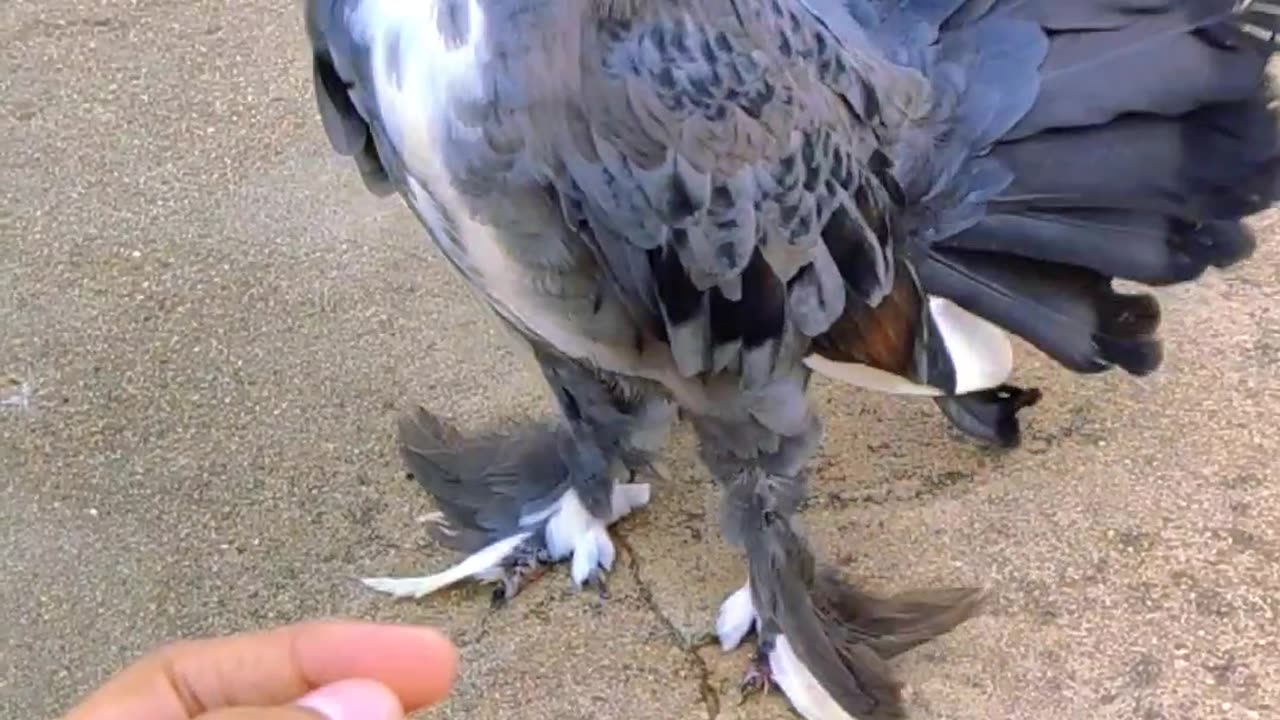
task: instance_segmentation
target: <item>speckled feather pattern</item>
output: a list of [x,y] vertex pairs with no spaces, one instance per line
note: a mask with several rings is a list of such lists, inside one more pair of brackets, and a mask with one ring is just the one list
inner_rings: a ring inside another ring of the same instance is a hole
[[[434,29],[445,53],[465,58],[456,73],[434,77],[449,102],[427,117],[403,116],[385,134],[403,160],[412,203],[444,217],[428,222],[444,235],[472,235],[477,225],[492,239],[492,252],[513,260],[523,270],[499,275],[476,248],[446,247],[455,261],[499,307],[543,307],[540,317],[572,317],[564,331],[609,349],[584,352],[609,369],[633,373],[650,363],[633,349],[651,342],[668,345],[674,366],[651,371],[685,378],[726,370],[758,388],[797,362],[809,338],[822,334],[840,316],[850,293],[862,304],[876,304],[893,282],[894,208],[902,193],[883,148],[895,131],[883,113],[912,104],[874,89],[876,74],[914,76],[912,71],[861,59],[799,4],[711,0],[691,6],[669,2],[643,2],[605,8],[532,2],[441,3],[429,29],[389,28],[400,39],[377,38],[387,57],[370,67],[374,87],[390,82],[412,99],[416,57],[403,53],[416,36]],[[410,138],[406,117],[449,141],[419,152]],[[516,323],[545,337],[526,310]],[[915,88],[906,82],[880,84],[886,88]],[[447,184],[432,178],[443,169]]]
[[308,6],[321,114],[335,149],[354,158],[371,190],[398,189],[449,261],[537,354],[569,429],[557,451],[520,469],[550,474],[483,488],[481,482],[427,485],[471,544],[510,535],[514,508],[544,507],[548,546],[571,556],[576,583],[614,556],[607,534],[619,447],[648,432],[639,407],[682,408],[693,422],[704,460],[725,489],[721,523],[727,540],[746,549],[763,648],[772,640],[792,704],[810,717],[897,716],[902,694],[878,656],[954,626],[972,611],[973,593],[937,594],[920,606],[904,598],[901,636],[884,641],[858,615],[887,609],[813,576],[814,558],[790,526],[823,426],[807,400],[810,368],[870,389],[938,396],[948,418],[978,435],[1017,437],[1014,414],[1040,396],[1002,385],[1012,369],[1011,332],[1079,374],[1119,367],[1138,376],[1160,366],[1159,308],[1153,296],[1116,291],[1117,278],[1170,285],[1247,258],[1253,242],[1240,220],[1280,197],[1280,128],[1264,77],[1278,14],[1265,2],[1239,10],[1232,0],[927,0],[905,4],[882,0],[447,0],[313,0]]
[[[653,293],[681,375],[727,370],[745,375],[749,386],[766,383],[776,362],[785,366],[796,358],[786,352],[828,329],[844,309],[846,291],[877,302],[891,279],[892,238],[887,216],[896,182],[887,172],[878,177],[867,171],[870,156],[879,153],[880,100],[870,86],[856,77],[834,38],[805,11],[775,3],[709,3],[689,9],[659,2],[627,20],[608,19],[586,33],[604,63],[598,68],[584,55],[584,94],[597,102],[580,109],[582,127],[567,161],[574,194],[601,213],[594,218],[645,252],[650,270],[650,284],[636,290]],[[823,236],[822,232],[838,212],[850,232]]]

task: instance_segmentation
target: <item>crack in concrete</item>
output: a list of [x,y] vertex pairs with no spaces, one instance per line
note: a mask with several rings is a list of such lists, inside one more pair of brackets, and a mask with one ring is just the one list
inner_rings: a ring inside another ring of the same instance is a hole
[[627,554],[630,571],[642,599],[650,611],[664,626],[677,647],[683,651],[698,675],[699,681],[699,691],[706,710],[708,720],[716,720],[721,712],[720,694],[712,683],[712,671],[698,650],[709,645],[710,641],[690,643],[685,640],[684,635],[662,609],[644,578],[641,569],[642,561],[628,541],[615,535],[614,540]]
[[[492,608],[481,616],[478,622],[473,625],[468,633],[456,640],[457,648],[462,648],[483,643],[488,638],[491,629],[490,624],[495,618],[499,618],[501,614],[509,612],[509,607],[502,607]],[[555,595],[547,595],[539,600],[528,604],[525,613],[532,615],[545,612],[552,603],[561,599]]]

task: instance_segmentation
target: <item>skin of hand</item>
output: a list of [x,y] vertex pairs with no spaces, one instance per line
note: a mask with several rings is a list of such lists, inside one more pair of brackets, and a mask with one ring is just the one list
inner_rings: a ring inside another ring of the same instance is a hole
[[113,677],[64,716],[64,720],[402,720],[408,712],[437,703],[449,693],[457,673],[457,650],[445,636],[431,628],[339,621],[318,621],[289,625],[261,632],[180,642],[156,650]]

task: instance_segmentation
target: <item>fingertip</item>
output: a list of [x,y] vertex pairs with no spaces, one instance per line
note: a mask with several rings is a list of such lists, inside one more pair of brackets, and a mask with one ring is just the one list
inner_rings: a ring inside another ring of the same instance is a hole
[[379,681],[394,692],[406,710],[411,711],[434,704],[445,698],[452,689],[458,671],[459,655],[454,643],[438,629],[424,626],[365,623],[332,622],[314,625],[299,634],[297,654],[305,675],[318,685],[345,678],[362,677]]
[[453,642],[442,632],[436,629],[427,627],[411,628],[420,635],[425,649],[425,654],[432,660],[426,666],[423,678],[420,697],[402,696],[410,710],[432,705],[446,698],[450,693],[457,678],[459,662],[459,653]]
[[336,682],[313,691],[296,701],[294,705],[313,711],[327,720],[404,720],[405,710],[395,693],[382,683],[367,679],[350,679]]

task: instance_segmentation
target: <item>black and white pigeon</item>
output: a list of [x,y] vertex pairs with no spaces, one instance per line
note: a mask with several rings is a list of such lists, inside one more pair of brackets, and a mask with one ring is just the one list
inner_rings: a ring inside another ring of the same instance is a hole
[[569,560],[575,584],[601,578],[615,560],[610,524],[649,501],[649,485],[632,481],[649,469],[677,412],[690,421],[723,495],[722,534],[744,554],[748,582],[722,605],[716,627],[726,648],[756,630],[760,649],[751,676],[774,683],[806,719],[894,717],[904,713],[902,693],[885,660],[961,623],[978,610],[983,593],[959,588],[870,598],[816,560],[795,523],[822,425],[807,397],[812,372],[878,391],[933,398],[956,427],[995,444],[1017,445],[1019,412],[1040,395],[1006,384],[1012,370],[1011,333],[1080,375],[1118,367],[1138,377],[1158,369],[1162,356],[1155,297],[1116,289],[1116,279],[1157,286],[1186,282],[1249,257],[1254,242],[1242,220],[1275,204],[1280,160],[1280,125],[1265,67],[1274,50],[1280,3],[1236,0],[305,0],[319,110],[334,150],[352,159],[371,192],[402,196],[444,257],[531,350],[559,402],[558,422],[506,436],[466,439],[425,410],[404,421],[400,435],[408,464],[439,504],[437,535],[467,559],[434,577],[370,579],[368,585],[398,596],[421,596],[468,577],[495,580],[504,599],[550,564]]

